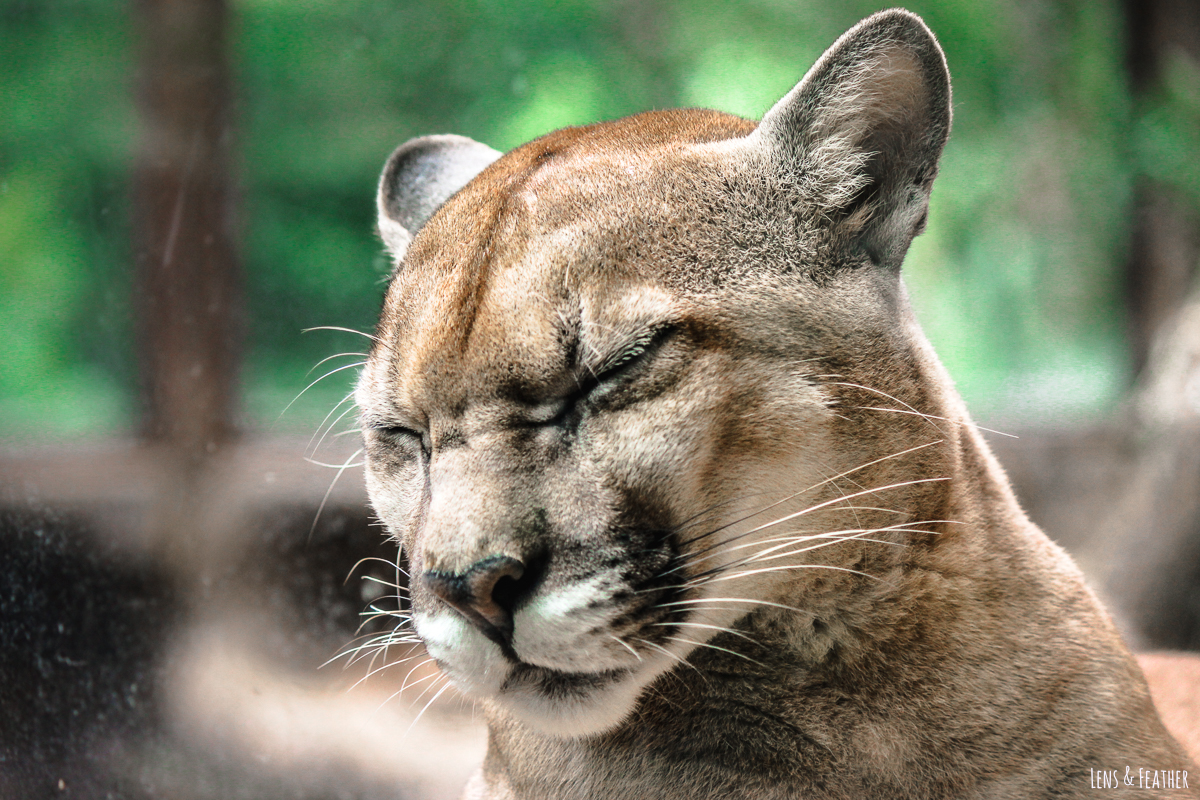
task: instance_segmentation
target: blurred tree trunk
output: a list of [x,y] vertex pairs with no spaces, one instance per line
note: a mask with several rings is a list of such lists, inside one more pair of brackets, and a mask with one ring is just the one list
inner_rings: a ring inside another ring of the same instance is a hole
[[[1128,316],[1135,374],[1140,373],[1146,365],[1155,335],[1180,306],[1192,281],[1200,255],[1200,217],[1187,201],[1165,187],[1147,178],[1141,178],[1136,185],[1134,224],[1126,268]],[[1200,4],[1193,0],[1123,0],[1127,34],[1127,66],[1136,101],[1144,101],[1161,89],[1170,59],[1182,55],[1200,63]]]
[[203,599],[222,559],[233,558],[238,549],[230,538],[238,530],[246,499],[226,484],[235,450],[222,447],[235,439],[243,310],[237,240],[230,71],[226,48],[229,11],[225,0],[134,0],[138,41],[137,100],[141,129],[133,183],[138,348],[142,406],[141,433],[158,462],[157,490],[144,519],[144,536],[152,556],[188,590],[184,597]]
[[136,0],[133,6],[139,38],[137,98],[141,132],[133,182],[139,363],[142,399],[142,435],[152,442],[165,444],[196,460],[233,438],[242,329],[239,261],[237,256],[231,118],[231,81],[226,49],[227,9],[225,0]]

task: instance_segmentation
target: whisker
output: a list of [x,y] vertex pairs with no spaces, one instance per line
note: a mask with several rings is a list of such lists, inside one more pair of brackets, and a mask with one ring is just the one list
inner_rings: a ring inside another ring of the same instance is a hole
[[395,569],[406,577],[410,577],[407,572],[399,567],[397,563],[377,556],[367,556],[356,562],[351,568],[343,585],[347,582],[352,575],[355,569],[365,562],[376,561],[386,565],[390,568]]
[[344,327],[332,326],[318,326],[304,329],[300,332],[305,333],[316,331],[336,331],[352,333],[369,339],[374,342],[379,343],[381,340],[376,336],[357,330]]
[[[671,531],[676,533],[680,532],[700,518],[711,513],[724,506],[747,499],[780,493],[778,490],[769,492],[754,492],[729,498],[714,504],[678,523]],[[759,513],[763,513],[779,503],[775,503],[749,515],[753,516]],[[789,494],[778,502],[785,502],[796,495]]]
[[[331,430],[349,414],[357,408],[356,404],[352,402],[326,429],[324,434],[318,439],[311,449],[312,454],[314,457]],[[340,406],[347,401],[351,399],[352,395],[349,395],[336,406],[328,413],[332,414]],[[313,443],[310,438],[310,445]],[[325,425],[323,420],[322,425]],[[320,427],[317,431],[320,432]]]
[[439,689],[416,716],[408,728],[403,736],[407,736],[412,729],[419,721],[424,714],[445,691],[451,687],[451,684],[447,678],[446,683]]
[[[358,638],[365,637],[372,637],[358,648],[363,648],[371,646],[384,646],[403,643],[414,644],[421,643],[419,638],[412,629],[408,627],[409,619],[406,615],[402,616],[394,612],[383,612],[371,615],[365,615],[367,617],[360,624]],[[371,622],[389,620],[395,621],[399,616],[399,622],[389,629],[378,633],[360,633]]]
[[[408,649],[416,648],[421,643],[417,640],[404,637],[397,637],[387,636],[377,640],[373,640],[353,650],[353,655],[346,664],[347,668],[358,663],[368,657],[368,669],[374,672],[374,663],[381,657],[386,659],[388,653],[393,646],[398,647],[403,646]],[[403,664],[422,654],[420,652],[415,655],[397,663]]]
[[[306,446],[306,451],[312,450],[315,455],[315,449],[312,448],[312,442],[321,432],[334,414],[344,404],[351,400],[350,409],[357,407],[353,401],[355,390],[351,390],[340,400],[330,410],[322,420]],[[336,420],[333,425],[337,424]],[[342,419],[339,416],[338,420]]]
[[667,639],[693,645],[697,647],[703,647],[717,651],[723,652],[746,660],[757,665],[765,668],[764,664],[742,653],[705,642],[700,642],[682,637],[678,637],[668,636]]
[[[855,528],[836,531],[821,531],[804,534],[798,532],[792,536],[757,540],[722,548],[723,552],[731,552],[761,545],[789,540],[794,541],[800,536],[811,536],[815,537],[868,530],[864,528]],[[905,512],[896,510],[861,506],[848,506],[838,510],[869,510],[887,513],[895,513],[900,514]],[[724,544],[729,545],[743,538],[747,535],[757,532],[762,528],[758,528],[727,540]]]
[[345,370],[363,366],[367,362],[355,362],[350,364],[344,365],[331,370],[310,383],[295,396],[285,407],[276,420],[276,424],[290,408],[310,389],[317,384],[329,377]]
[[[406,592],[407,588],[390,581],[386,581],[373,575],[364,575],[361,580],[370,581],[391,588],[395,588],[399,592]],[[399,594],[393,596],[397,599],[400,599],[401,595]]]
[[[807,533],[775,538],[744,544],[730,550],[741,549],[760,544],[782,543],[774,547],[766,548],[748,557],[748,560],[759,560],[768,554],[800,542],[825,539],[834,539],[830,542],[824,542],[818,546],[822,546],[852,539],[863,542],[862,537],[870,534],[887,532],[916,533],[939,535],[939,532],[916,528],[904,527],[910,524],[935,524],[949,521],[939,520],[919,523],[900,523],[896,525],[872,528],[845,529],[834,531],[826,531],[815,533]],[[902,543],[880,540],[879,543],[897,545]],[[805,552],[809,548],[791,553]]]
[[401,666],[415,659],[420,658],[422,654],[419,653],[400,660],[386,663],[377,667],[371,668],[350,687],[354,688],[361,684],[374,675],[394,667]]
[[[405,627],[409,621],[408,615],[402,614],[392,611],[381,611],[374,609],[379,612],[372,615],[362,612],[368,618],[361,622],[351,642],[344,646],[343,652],[357,652],[374,646],[384,646],[395,643],[420,643],[414,632]],[[388,630],[377,633],[362,633],[362,629],[372,621],[383,618],[400,618],[400,623]],[[350,648],[350,644],[364,639],[362,643]]]
[[306,374],[306,377],[313,372],[323,364],[334,359],[344,357],[353,357],[368,358],[368,354],[361,352],[346,352],[332,355],[326,357],[317,362],[314,366],[310,368]]
[[344,647],[336,654],[321,664],[319,668],[323,668],[342,658],[348,658],[346,668],[357,661],[364,651],[375,650],[388,647],[391,643],[386,641],[386,636],[382,637],[372,635],[363,643],[354,647]]
[[751,534],[830,506],[850,500],[856,497],[878,493],[904,487],[934,482],[945,482],[949,478],[939,477],[933,478],[917,479],[890,484],[853,493],[823,502],[784,516],[759,526],[745,533]]
[[642,644],[660,651],[670,658],[682,665],[689,667],[699,675],[703,676],[702,672],[685,658],[674,653],[662,646],[654,642],[641,638],[636,638],[633,640]]
[[[420,701],[424,696],[438,684],[438,682],[443,680],[449,682],[448,676],[438,670],[429,677],[432,677],[436,679],[427,685],[412,701],[410,705]],[[424,682],[427,679],[423,678],[411,684],[414,686]]]
[[924,418],[934,429],[945,435],[944,431],[934,423],[930,416],[919,411],[909,404],[889,394],[880,390],[854,383],[843,381],[841,382],[832,382],[827,385],[841,386],[860,389],[883,397],[899,404],[912,413]]
[[906,414],[911,414],[923,417],[927,419],[935,419],[974,428],[983,431],[1015,439],[1021,438],[1016,435],[984,427],[969,420],[956,420],[941,416],[910,410],[879,407],[858,406],[857,409]]
[[[360,623],[353,638],[347,645],[366,638],[367,642],[359,647],[366,646],[374,642],[381,642],[387,639],[398,641],[405,637],[414,635],[412,631],[406,627],[410,621],[410,615],[402,611],[381,609],[371,605],[368,611],[360,612],[359,616],[364,618]],[[370,623],[382,619],[399,620],[397,624],[385,631],[373,633],[363,633],[363,629]]]
[[643,661],[642,656],[630,645],[622,639],[614,634],[609,633],[609,637],[624,647],[636,657],[639,662]]
[[878,531],[868,529],[856,534],[832,537],[808,546],[788,551],[776,552],[770,555],[755,555],[747,558],[741,563],[746,564],[763,562],[797,555],[814,550],[834,545],[848,541],[863,542],[901,547],[905,544],[881,539],[868,538],[869,535]]
[[[815,490],[836,480],[888,460],[904,456],[925,448],[940,444],[945,440],[936,440],[924,444],[915,446],[862,464],[819,482],[805,489],[793,493],[774,503],[746,516],[684,542],[683,545],[691,544],[701,539],[715,534],[733,525],[743,522],[804,494]],[[851,494],[841,499],[850,499],[858,494]]]
[[[408,622],[407,616],[395,610],[385,609],[380,609],[372,605],[368,611],[364,611],[359,614],[362,619],[356,631],[357,635],[367,635],[371,636],[390,635],[395,634],[399,627]],[[386,634],[363,634],[362,632],[365,627],[371,623],[383,619],[398,619],[402,620],[396,630],[387,632]],[[399,595],[393,598],[399,600]]]
[[[887,526],[883,528],[854,529],[806,534],[778,538],[752,544],[784,542],[737,560],[729,564],[720,565],[691,576],[684,586],[694,585],[694,582],[756,562],[792,556],[820,548],[850,541],[863,541],[894,546],[903,546],[903,543],[864,538],[872,534],[893,531],[932,534],[936,536],[937,532],[914,528],[910,529],[897,526]],[[781,553],[777,552],[798,543],[821,540],[809,546]],[[797,565],[801,566],[827,566],[825,565]]]
[[811,564],[802,564],[800,565],[783,565],[714,576],[698,585],[704,585],[751,575],[782,571],[809,569],[822,569],[850,573],[883,583],[883,579],[858,570],[831,565]]
[[677,662],[684,663],[685,659],[672,652],[658,644],[642,638],[635,637],[631,637],[633,641],[635,641],[648,647],[652,647],[658,650]]
[[723,542],[717,542],[696,553],[689,554],[689,559],[662,574],[666,575],[683,568],[689,563],[717,548],[727,546],[732,543],[773,526],[811,513],[818,510],[843,503],[858,497],[918,484],[932,482],[945,482],[948,478],[929,478],[902,482],[864,490],[835,498],[784,516],[746,531]]
[[358,646],[345,649],[323,664],[322,667],[344,658],[346,659],[343,669],[347,669],[369,656],[373,659],[380,653],[386,653],[392,645],[408,644],[385,637],[383,639],[372,638]]
[[[366,462],[360,462],[356,464],[350,463],[337,464],[319,461],[309,457],[302,459],[306,462],[316,466],[341,470],[363,466]],[[354,454],[356,456],[362,453],[361,449]]]
[[695,627],[709,629],[724,633],[732,634],[752,643],[757,643],[753,638],[741,632],[727,627],[693,622],[660,622],[656,623],[651,623],[651,626],[658,627]]
[[361,448],[354,452],[338,470],[325,493],[316,513],[308,534],[308,540],[310,541],[325,506],[331,494],[339,479],[350,466],[353,460],[363,453],[363,449]]
[[[407,688],[407,675],[404,683],[402,683],[401,687],[386,698],[380,703],[376,710],[377,712],[393,700],[401,695]],[[433,673],[412,685],[416,685],[431,678],[444,677],[437,673]],[[408,674],[409,676],[423,665],[419,664],[412,668]]]
[[427,681],[433,679],[436,683],[436,679],[443,676],[440,670],[436,670],[428,675],[410,684],[409,680],[413,674],[426,665],[433,662],[432,657],[427,657],[412,667],[403,680],[401,687],[397,694],[402,693],[411,686],[416,686]]
[[783,604],[770,601],[748,598],[714,597],[716,598],[702,597],[657,604],[655,608],[664,608],[681,605],[690,605],[703,603],[707,604],[729,602],[729,603],[759,605],[778,608],[804,614],[815,615],[814,612]]

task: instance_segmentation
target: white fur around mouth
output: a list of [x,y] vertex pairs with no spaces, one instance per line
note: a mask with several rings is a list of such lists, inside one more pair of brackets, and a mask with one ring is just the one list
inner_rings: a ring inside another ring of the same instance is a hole
[[596,598],[608,598],[623,585],[618,576],[611,573],[602,573],[563,589],[536,596],[525,606],[517,610],[514,616],[513,650],[524,663],[566,673],[599,673],[632,668],[641,659],[610,633],[613,621],[623,614],[623,609],[609,602],[600,602]]
[[469,695],[481,698],[494,697],[499,693],[513,666],[497,645],[489,640],[479,631],[454,611],[444,609],[433,614],[416,613],[413,618],[414,626],[429,653],[458,689]]
[[555,736],[572,737],[600,733],[615,726],[630,712],[644,688],[674,663],[666,652],[638,653],[610,632],[609,623],[621,613],[619,608],[595,606],[594,598],[604,595],[605,579],[601,576],[554,594],[535,599],[516,615],[513,651],[520,660],[515,662],[506,657],[499,647],[458,614],[448,609],[414,615],[415,626],[430,654],[459,690],[476,698],[488,700],[530,726]]

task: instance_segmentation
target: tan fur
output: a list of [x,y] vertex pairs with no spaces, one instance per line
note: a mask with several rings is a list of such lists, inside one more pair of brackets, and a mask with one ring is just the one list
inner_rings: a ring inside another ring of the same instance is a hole
[[[550,134],[497,159],[467,139],[417,139],[397,151],[381,179],[382,228],[398,261],[358,394],[366,440],[368,485],[376,512],[408,552],[415,628],[446,674],[484,709],[490,724],[489,752],[467,798],[1003,798],[1092,796],[1099,771],[1186,770],[1194,788],[1196,770],[1159,720],[1139,668],[1070,559],[1026,519],[911,314],[898,269],[909,242],[921,229],[938,157],[949,130],[949,83],[940,47],[916,16],[894,10],[874,16],[844,36],[760,124],[709,111],[659,112]],[[426,179],[444,161],[458,177],[465,162],[487,164],[472,181]],[[1121,797],[1179,797],[1188,791],[1121,786]]]

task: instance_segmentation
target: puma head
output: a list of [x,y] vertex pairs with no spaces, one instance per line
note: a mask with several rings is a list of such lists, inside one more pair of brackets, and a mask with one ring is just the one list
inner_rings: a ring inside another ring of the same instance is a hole
[[592,735],[620,724],[649,684],[757,608],[826,609],[838,584],[888,572],[893,549],[873,543],[922,537],[912,508],[935,516],[943,488],[906,477],[934,473],[944,452],[926,418],[864,413],[870,406],[941,408],[945,399],[921,377],[931,358],[909,317],[898,271],[910,242],[922,229],[938,160],[950,128],[950,84],[941,48],[919,17],[897,10],[878,13],[846,33],[759,123],[712,111],[663,111],[551,133],[503,155],[461,136],[426,137],[403,144],[388,161],[378,188],[379,230],[396,261],[372,350],[358,386],[369,492],[377,514],[408,553],[415,630],[455,685],[497,713],[558,736]]

